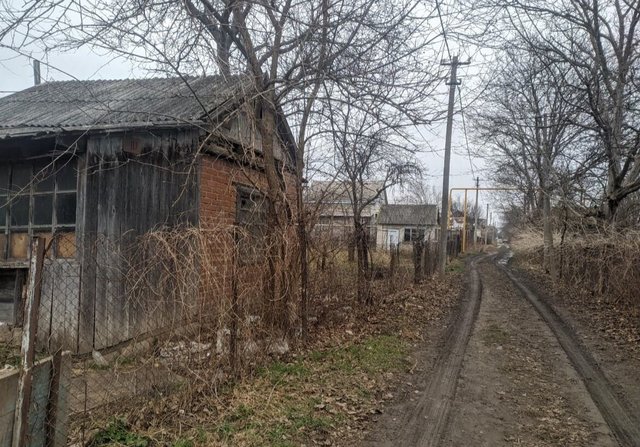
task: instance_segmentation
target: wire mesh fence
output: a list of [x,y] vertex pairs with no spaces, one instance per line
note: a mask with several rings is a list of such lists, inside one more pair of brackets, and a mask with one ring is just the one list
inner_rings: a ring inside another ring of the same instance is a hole
[[295,319],[296,305],[293,301],[295,270],[295,247],[283,247],[282,243],[294,238],[257,238],[247,229],[236,227],[207,228],[185,228],[153,232],[125,241],[114,242],[100,237],[87,238],[80,244],[71,238],[49,242],[44,257],[40,287],[41,299],[38,312],[37,351],[43,356],[70,350],[72,360],[68,380],[64,380],[71,422],[70,439],[84,444],[90,439],[95,417],[100,418],[120,402],[129,402],[137,396],[158,397],[172,387],[185,386],[196,391],[206,387],[213,389],[226,379],[259,362],[263,356],[288,350]]
[[[35,312],[34,346],[37,360],[50,361],[48,389],[40,391],[50,397],[40,416],[44,432],[52,439],[67,439],[70,444],[89,445],[94,434],[113,414],[125,406],[152,401],[178,389],[187,396],[191,393],[214,392],[221,384],[262,363],[269,357],[286,353],[299,337],[300,324],[298,254],[293,227],[268,235],[249,227],[226,225],[203,228],[183,227],[112,240],[96,235],[71,236],[67,234],[45,241],[39,277],[32,285],[37,288],[39,299]],[[310,268],[309,295],[312,319],[318,320],[328,302],[353,298],[355,273],[358,264],[349,260],[349,246],[343,239],[311,238],[308,262]],[[436,272],[438,241],[429,239],[420,246],[418,258],[416,244],[401,244],[390,250],[377,249],[369,251],[369,281],[376,284],[373,293],[382,294],[395,291],[417,280],[417,267],[425,280]],[[460,237],[450,237],[449,256],[456,256],[460,248]]]

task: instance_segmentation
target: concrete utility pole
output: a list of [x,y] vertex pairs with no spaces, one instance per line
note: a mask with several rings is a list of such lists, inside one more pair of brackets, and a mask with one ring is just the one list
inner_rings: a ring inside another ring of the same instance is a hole
[[478,201],[479,195],[479,187],[480,182],[479,181],[479,177],[477,177],[476,182],[475,208],[474,215],[475,213],[473,232],[473,243],[474,249],[476,248],[477,244],[477,233],[478,223],[479,205]]
[[466,65],[470,62],[459,62],[458,56],[454,56],[451,62],[442,61],[441,65],[451,65],[451,74],[449,82],[447,83],[450,87],[447,121],[445,145],[442,198],[441,228],[439,256],[439,271],[443,276],[446,270],[447,258],[448,223],[449,217],[448,212],[449,206],[448,199],[450,167],[451,147],[451,143],[455,97],[455,90],[460,83],[457,79],[457,69],[458,65]]
[[487,245],[489,226],[489,203],[487,203],[486,208],[486,219],[484,235],[484,244],[485,246]]

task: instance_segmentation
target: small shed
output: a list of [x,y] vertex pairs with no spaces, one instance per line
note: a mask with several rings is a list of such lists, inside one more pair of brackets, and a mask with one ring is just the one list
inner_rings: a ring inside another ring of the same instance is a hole
[[[23,284],[27,275],[30,237],[43,236],[49,245],[45,262],[39,329],[46,343],[54,342],[77,353],[116,345],[154,327],[146,314],[129,301],[122,281],[127,272],[120,259],[138,236],[157,229],[204,225],[213,222],[234,226],[249,214],[248,209],[261,207],[259,190],[267,183],[261,167],[262,142],[248,116],[255,111],[249,77],[208,77],[49,82],[0,98],[0,296],[0,322],[20,326]],[[291,175],[294,152],[292,135],[284,117],[279,115],[275,154],[285,176]]]
[[377,245],[385,249],[398,244],[409,244],[415,241],[420,240],[434,239],[436,230],[438,226],[438,210],[436,205],[387,204],[381,206],[377,221]]

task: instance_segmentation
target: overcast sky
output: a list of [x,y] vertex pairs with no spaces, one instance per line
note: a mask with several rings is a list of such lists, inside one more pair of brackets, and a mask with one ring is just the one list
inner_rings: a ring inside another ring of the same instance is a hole
[[[45,59],[41,68],[43,82],[67,80],[75,78],[83,80],[90,79],[117,79],[145,77],[146,73],[125,59],[115,59],[107,54],[96,54],[87,48],[71,53],[58,54],[50,52]],[[456,114],[453,136],[453,151],[451,165],[450,187],[472,187],[474,183],[474,175],[480,177],[482,185],[489,186],[483,180],[484,175],[482,159],[470,159],[462,127],[461,116]],[[420,157],[427,168],[428,180],[430,184],[436,186],[438,190],[442,190],[442,178],[445,128],[444,123],[416,129],[416,137],[425,148]],[[0,97],[33,86],[33,72],[30,59],[25,56],[15,54],[0,48]],[[459,74],[465,79],[461,87],[463,106],[472,99],[469,87],[465,88],[465,82],[473,82],[468,78],[474,69],[465,67],[460,69]],[[444,83],[440,92],[442,104],[446,104],[448,87]],[[479,201],[483,211],[486,203],[490,198],[488,194],[483,198],[482,193]],[[456,98],[456,106],[459,110],[460,102]],[[470,194],[472,201],[475,194]]]

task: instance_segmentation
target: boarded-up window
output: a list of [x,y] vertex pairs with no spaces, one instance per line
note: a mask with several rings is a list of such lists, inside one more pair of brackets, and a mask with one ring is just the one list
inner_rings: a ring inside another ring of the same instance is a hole
[[240,263],[255,262],[264,250],[264,241],[266,222],[266,199],[258,190],[243,186],[238,186],[236,192],[236,223],[238,227],[238,255]]
[[[29,237],[36,235],[44,236],[47,240],[64,238],[68,240],[68,234],[74,234],[76,222],[77,184],[77,160],[73,158],[56,159],[43,158],[26,162],[6,163],[0,166],[0,231],[3,235],[4,244],[0,244],[0,259],[25,259],[28,254]],[[63,254],[55,245],[53,253],[57,256],[74,255],[76,250],[65,249]]]

